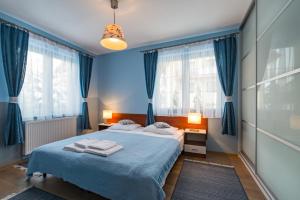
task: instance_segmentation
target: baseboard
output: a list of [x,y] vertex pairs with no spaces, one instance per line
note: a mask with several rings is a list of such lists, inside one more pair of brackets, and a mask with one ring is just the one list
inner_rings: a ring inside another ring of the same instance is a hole
[[231,156],[237,156],[240,154],[233,152],[228,152],[218,151],[208,150],[207,148],[207,152],[215,153],[219,154],[223,154]]
[[255,172],[251,165],[242,153],[239,153],[239,157],[242,161],[247,169],[258,186],[267,200],[276,200],[276,198],[274,196],[259,177]]
[[0,171],[8,168],[12,166],[13,165],[18,164],[22,162],[22,159],[20,159],[18,160],[9,162],[2,165],[0,165]]

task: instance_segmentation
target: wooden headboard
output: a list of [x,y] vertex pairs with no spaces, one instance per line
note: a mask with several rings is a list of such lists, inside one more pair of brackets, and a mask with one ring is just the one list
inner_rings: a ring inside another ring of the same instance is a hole
[[[190,128],[205,129],[207,132],[208,130],[208,119],[206,118],[202,118],[201,120],[201,124],[188,124],[188,122],[187,117],[181,116],[155,116],[155,121],[164,122],[165,122],[171,125],[172,126],[182,129],[186,128]],[[119,113],[113,113],[112,115],[112,119],[110,119],[109,118],[108,123],[116,123],[120,120],[125,119],[130,119],[143,126],[145,126],[146,119],[146,115],[144,114],[137,114]]]

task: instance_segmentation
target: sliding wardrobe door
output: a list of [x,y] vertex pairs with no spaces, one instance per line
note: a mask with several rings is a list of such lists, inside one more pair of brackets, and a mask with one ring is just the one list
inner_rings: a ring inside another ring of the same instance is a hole
[[257,174],[272,193],[276,199],[286,199],[293,200],[299,199],[300,195],[300,72],[300,22],[299,18],[300,0],[257,0],[257,25],[258,29],[257,36]]
[[256,105],[256,14],[254,8],[243,27],[242,34],[242,76],[242,124],[242,151],[254,167],[256,160]]

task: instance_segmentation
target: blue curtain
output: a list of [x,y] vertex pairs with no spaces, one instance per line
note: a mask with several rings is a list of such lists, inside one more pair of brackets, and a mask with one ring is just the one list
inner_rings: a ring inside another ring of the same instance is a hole
[[214,41],[214,48],[215,54],[218,73],[219,79],[224,93],[226,97],[222,119],[222,134],[236,135],[236,130],[234,110],[232,100],[234,78],[235,74],[236,66],[236,56],[237,52],[236,37],[234,36],[230,36],[225,38]]
[[147,93],[149,101],[148,105],[147,114],[146,124],[149,125],[154,123],[155,121],[153,111],[152,101],[154,89],[156,73],[157,64],[158,52],[156,51],[151,51],[153,52],[148,52],[144,54],[144,65],[145,73],[146,85]]
[[25,76],[27,55],[28,47],[29,34],[26,30],[21,30],[10,25],[2,23],[1,26],[1,46],[3,62],[4,71],[9,94],[10,100],[8,107],[8,113],[6,126],[4,132],[3,141],[4,139],[4,145],[11,145],[20,144],[24,143],[24,132],[22,122],[22,117],[21,112],[19,106],[17,102],[17,98],[22,88]]
[[80,74],[80,81],[81,93],[84,100],[84,101],[82,105],[82,129],[91,129],[90,121],[89,120],[89,116],[88,105],[86,99],[88,96],[88,94],[90,83],[92,69],[93,59],[91,56],[80,53],[79,54]]

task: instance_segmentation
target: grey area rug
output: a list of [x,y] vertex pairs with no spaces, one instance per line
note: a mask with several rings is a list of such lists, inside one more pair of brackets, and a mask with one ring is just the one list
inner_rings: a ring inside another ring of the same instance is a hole
[[39,189],[35,187],[32,187],[10,198],[7,199],[12,200],[64,200],[64,199],[55,195],[49,193],[45,191]]
[[184,160],[183,166],[176,184],[174,192],[172,196],[172,200],[246,200],[248,199],[246,194],[234,169],[234,168],[219,166]]

